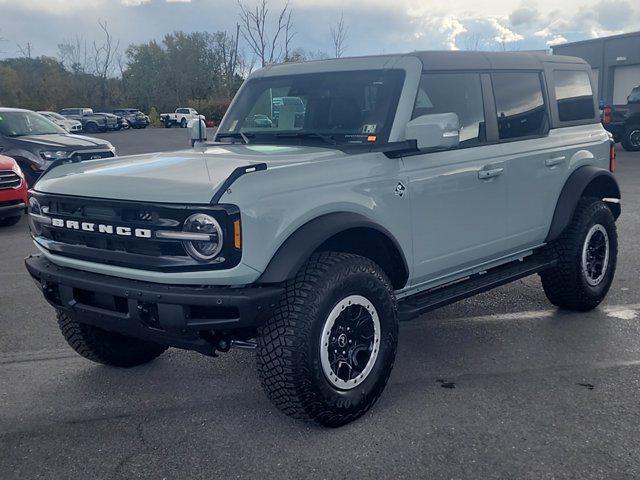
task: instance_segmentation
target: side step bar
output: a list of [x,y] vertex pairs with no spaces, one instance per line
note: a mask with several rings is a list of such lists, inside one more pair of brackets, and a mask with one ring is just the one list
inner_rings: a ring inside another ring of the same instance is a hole
[[531,275],[555,266],[558,261],[543,254],[537,254],[481,273],[470,276],[464,279],[409,296],[399,301],[399,320],[404,321],[414,319],[427,312],[514,281]]

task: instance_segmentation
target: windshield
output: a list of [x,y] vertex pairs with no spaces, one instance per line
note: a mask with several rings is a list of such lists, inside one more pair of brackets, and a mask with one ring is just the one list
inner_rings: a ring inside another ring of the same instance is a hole
[[26,111],[9,111],[7,112],[0,112],[0,133],[6,136],[15,137],[31,135],[62,134],[66,134],[67,132],[50,121],[43,116],[34,112]]
[[53,112],[38,112],[40,113],[46,117],[49,118],[51,118],[62,121],[66,121],[65,117],[57,113]]
[[316,142],[339,144],[361,144],[382,143],[387,142],[404,78],[403,70],[331,72],[250,79],[241,91],[219,129],[216,137],[221,141],[240,136],[245,142],[258,143],[279,141]]

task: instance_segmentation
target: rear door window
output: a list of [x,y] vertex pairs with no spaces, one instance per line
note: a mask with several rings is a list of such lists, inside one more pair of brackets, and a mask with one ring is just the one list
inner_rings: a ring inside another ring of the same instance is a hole
[[558,70],[554,72],[555,94],[558,108],[559,120],[563,122],[594,119],[595,112],[592,89],[589,76],[587,71],[573,70]]
[[538,136],[545,134],[548,129],[548,116],[544,101],[540,74],[536,72],[506,72],[491,74],[496,105],[499,134],[500,140],[511,140],[525,137]]
[[412,116],[414,118],[424,115],[446,113],[456,113],[459,119],[460,129],[460,148],[479,144],[486,141],[486,131],[485,116],[480,75],[476,73],[428,73],[422,75]]

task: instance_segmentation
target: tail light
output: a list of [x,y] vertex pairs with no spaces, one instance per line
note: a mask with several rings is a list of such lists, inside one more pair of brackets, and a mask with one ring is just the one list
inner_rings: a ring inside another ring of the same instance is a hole
[[614,142],[611,142],[610,149],[610,159],[609,168],[612,173],[615,171],[615,161],[616,155],[615,146]]
[[606,124],[610,124],[612,121],[612,108],[610,107],[605,107],[603,110],[603,123]]

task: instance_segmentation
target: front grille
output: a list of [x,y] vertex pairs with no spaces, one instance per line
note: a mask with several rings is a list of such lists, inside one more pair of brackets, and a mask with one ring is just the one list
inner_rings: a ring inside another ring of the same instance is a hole
[[22,180],[20,176],[15,172],[11,170],[0,170],[0,190],[16,189],[22,184]]
[[[129,227],[133,233],[137,228],[153,231],[151,238],[141,238],[134,235],[126,236],[96,231],[88,232],[78,228],[59,227],[51,224],[39,223],[38,234],[34,237],[41,246],[56,254],[88,261],[113,265],[164,271],[181,270],[193,268],[217,268],[221,266],[210,264],[204,266],[188,255],[181,241],[177,240],[155,238],[155,232],[159,230],[172,230],[181,231],[185,219],[196,211],[204,211],[217,217],[227,238],[227,228],[232,228],[232,218],[238,218],[235,212],[231,218],[224,206],[192,206],[165,204],[155,204],[51,195],[34,192],[33,195],[40,204],[43,216],[60,220],[76,222],[80,225],[87,223],[112,226],[114,230],[118,227]],[[231,251],[223,253],[224,262],[228,261],[237,264],[241,254],[230,246]]]
[[94,159],[105,158],[110,158],[114,156],[111,151],[101,151],[95,152],[97,151],[84,152],[80,151],[75,153],[71,158],[75,161],[81,161]]

